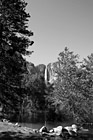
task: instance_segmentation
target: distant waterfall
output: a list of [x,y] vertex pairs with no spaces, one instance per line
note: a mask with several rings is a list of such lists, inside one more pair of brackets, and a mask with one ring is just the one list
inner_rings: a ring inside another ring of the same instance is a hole
[[47,78],[48,80],[47,75],[47,67],[46,65],[45,72],[45,77],[44,75],[45,81],[46,86],[47,84]]
[[[45,72],[45,76],[44,74],[45,81],[46,87],[47,85],[48,80],[47,75],[47,67],[46,65]],[[46,126],[47,124],[47,117],[46,119],[47,111],[45,107],[44,113],[44,117],[45,121],[44,125]]]

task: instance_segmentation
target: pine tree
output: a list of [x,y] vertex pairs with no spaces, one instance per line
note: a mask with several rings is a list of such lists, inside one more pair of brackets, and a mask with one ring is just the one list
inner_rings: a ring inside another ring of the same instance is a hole
[[8,111],[12,109],[12,111],[14,110],[18,110],[18,107],[21,100],[22,99],[24,90],[21,85],[23,74],[26,70],[26,63],[24,59],[23,60],[23,55],[31,54],[32,52],[27,51],[27,48],[34,43],[32,42],[34,41],[30,41],[29,37],[33,35],[33,32],[29,31],[27,25],[28,19],[30,16],[26,11],[25,12],[26,8],[27,3],[23,0],[0,0],[0,101],[2,105],[3,103],[3,110],[7,111],[7,108],[9,108]]

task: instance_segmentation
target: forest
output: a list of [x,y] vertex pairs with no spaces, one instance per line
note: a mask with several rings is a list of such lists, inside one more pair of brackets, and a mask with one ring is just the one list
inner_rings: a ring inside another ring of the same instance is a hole
[[10,0],[8,1],[4,0],[0,0],[0,118],[6,118],[12,121],[25,122],[30,121],[28,122],[35,121],[42,121],[46,112],[46,119],[49,121],[59,121],[74,120],[79,123],[84,122],[93,122],[93,53],[92,53],[81,61],[78,54],[74,54],[74,52],[70,51],[68,47],[64,47],[64,49],[59,54],[57,62],[57,68],[55,65],[54,73],[56,74],[56,78],[53,83],[48,82],[46,85],[44,77],[41,73],[38,73],[33,69],[30,70],[28,66],[31,64],[22,56],[30,55],[34,52],[27,51],[28,47],[32,46],[34,42],[30,40],[30,37],[34,35],[34,33],[28,30],[28,22],[30,17],[29,13],[26,13],[26,7],[27,3],[22,0]]

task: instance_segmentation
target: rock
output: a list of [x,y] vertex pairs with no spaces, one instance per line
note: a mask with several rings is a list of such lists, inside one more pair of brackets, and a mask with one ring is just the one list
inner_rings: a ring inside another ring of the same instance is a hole
[[44,64],[40,64],[36,66],[32,63],[28,62],[26,64],[28,72],[30,73],[28,74],[33,74],[42,75],[40,76],[44,77],[45,71],[46,66]]
[[40,64],[36,66],[36,69],[37,73],[43,77],[45,76],[45,70],[46,66],[44,64]]
[[[30,75],[31,74],[38,74],[36,75],[41,76],[45,79],[43,80],[47,80],[47,82],[52,83],[56,80],[56,76],[57,76],[56,70],[59,66],[59,63],[58,62],[50,63],[46,66],[47,65],[41,64],[40,64],[36,66],[32,63],[28,62],[27,62],[26,66],[27,64],[27,69]],[[45,77],[45,69],[47,72],[47,77]]]
[[27,62],[26,65],[28,73],[30,74],[34,73],[32,74],[36,73],[36,69],[34,64],[30,62]]
[[60,136],[62,133],[62,128],[64,127],[61,126],[57,126],[59,127],[56,127],[50,130],[49,132],[52,133],[50,132],[56,133],[54,134]]
[[[32,128],[24,127],[13,124],[15,123],[8,124],[11,122],[5,122],[7,123],[1,122],[0,123],[0,140],[77,140],[75,139],[80,140],[93,140],[93,134],[92,134],[89,132],[82,133],[82,132],[80,133],[75,137],[72,136],[68,137],[57,136],[57,135],[50,133],[38,133],[40,132],[35,133],[35,132]],[[58,127],[57,131],[58,130],[57,132],[62,129],[62,126],[58,126],[57,129]]]
[[46,126],[42,126],[39,131],[40,133],[44,132],[48,133],[48,130]]

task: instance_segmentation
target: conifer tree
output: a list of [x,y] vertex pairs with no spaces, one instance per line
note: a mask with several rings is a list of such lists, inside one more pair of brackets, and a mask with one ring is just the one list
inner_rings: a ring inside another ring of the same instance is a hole
[[19,103],[21,100],[23,96],[23,89],[21,85],[23,74],[26,70],[26,62],[23,58],[23,55],[27,55],[33,53],[28,51],[27,52],[27,48],[34,43],[32,42],[34,41],[30,41],[29,37],[33,35],[33,32],[28,30],[28,25],[27,27],[28,18],[31,16],[27,13],[26,12],[26,7],[27,3],[23,0],[0,0],[0,101],[2,105],[3,103],[3,110],[13,111],[14,110],[18,110]]

